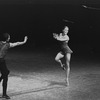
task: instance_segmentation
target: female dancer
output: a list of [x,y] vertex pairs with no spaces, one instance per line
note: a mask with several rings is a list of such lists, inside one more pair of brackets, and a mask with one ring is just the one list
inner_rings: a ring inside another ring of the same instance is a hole
[[[73,51],[69,48],[68,44],[69,38],[67,34],[69,30],[69,29],[66,25],[64,29],[63,28],[63,33],[60,33],[59,35],[55,33],[53,33],[53,37],[59,41],[63,42],[62,43],[61,47],[61,51],[56,55],[55,60],[60,63],[61,67],[66,71],[66,80],[65,80],[67,85],[69,85],[69,79],[68,81],[69,77],[70,69],[70,64],[71,54]],[[61,58],[62,58],[65,57],[65,59],[66,63],[64,64],[62,63]]]

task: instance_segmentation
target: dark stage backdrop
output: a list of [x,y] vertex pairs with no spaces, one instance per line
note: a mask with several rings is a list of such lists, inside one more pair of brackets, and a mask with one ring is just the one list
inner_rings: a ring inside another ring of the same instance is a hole
[[[11,36],[11,41],[14,42],[18,41],[22,41],[24,36],[27,35],[29,39],[28,40],[27,44],[23,45],[22,47],[18,47],[20,50],[20,48],[26,50],[33,50],[35,49],[44,50],[44,49],[49,51],[50,50],[54,51],[55,50],[59,50],[59,43],[55,40],[53,38],[52,34],[53,32],[60,33],[66,24],[69,28],[70,29],[68,34],[70,38],[69,44],[70,48],[75,52],[73,53],[77,55],[80,54],[88,54],[92,55],[90,54],[96,55],[94,54],[99,54],[100,49],[99,45],[100,41],[99,37],[100,35],[100,18],[100,10],[92,9],[87,9],[81,6],[84,5],[82,4],[89,6],[97,8],[99,8],[100,2],[96,1],[98,0],[93,1],[93,0],[84,1],[74,0],[76,1],[70,0],[42,0],[33,1],[35,0],[10,0],[9,2],[6,0],[2,0],[4,1],[0,1],[0,33],[8,32]],[[68,20],[74,22],[72,23],[68,22],[64,22],[64,19]]]

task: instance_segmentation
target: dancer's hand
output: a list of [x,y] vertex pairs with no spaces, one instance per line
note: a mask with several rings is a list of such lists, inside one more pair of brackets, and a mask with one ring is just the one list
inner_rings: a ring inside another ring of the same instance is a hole
[[26,35],[24,38],[24,42],[26,42],[28,38]]

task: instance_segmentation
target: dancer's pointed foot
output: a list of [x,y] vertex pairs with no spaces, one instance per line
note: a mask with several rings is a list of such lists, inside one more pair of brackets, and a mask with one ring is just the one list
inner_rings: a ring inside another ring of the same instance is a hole
[[61,66],[63,70],[66,70],[65,65],[66,64],[62,64]]
[[2,98],[9,99],[11,98],[7,95],[2,95]]
[[69,86],[69,81],[67,80],[65,80],[66,86]]

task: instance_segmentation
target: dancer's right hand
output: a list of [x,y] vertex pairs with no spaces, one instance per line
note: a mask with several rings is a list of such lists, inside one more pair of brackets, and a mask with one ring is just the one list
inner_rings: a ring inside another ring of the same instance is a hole
[[24,38],[24,42],[26,42],[28,38],[26,35]]

